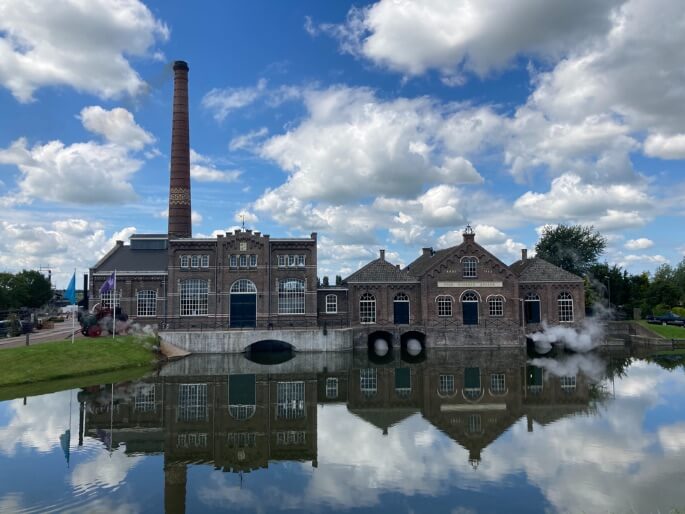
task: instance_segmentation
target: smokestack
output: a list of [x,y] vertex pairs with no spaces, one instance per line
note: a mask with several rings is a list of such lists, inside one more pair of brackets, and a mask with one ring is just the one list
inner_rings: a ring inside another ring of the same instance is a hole
[[385,261],[385,249],[381,249],[380,252],[380,259],[381,261]]
[[189,128],[188,89],[188,64],[184,61],[175,61],[173,66],[174,74],[174,85],[170,174],[169,206],[168,213],[168,237],[192,238],[191,215]]
[[521,260],[525,261],[526,259],[527,261],[527,249],[522,249],[521,252],[522,255]]

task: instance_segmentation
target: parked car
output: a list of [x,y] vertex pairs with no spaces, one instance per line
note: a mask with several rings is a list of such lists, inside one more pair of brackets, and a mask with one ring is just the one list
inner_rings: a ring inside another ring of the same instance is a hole
[[672,312],[669,312],[662,315],[656,316],[647,316],[647,322],[651,324],[671,325],[678,326],[685,326],[685,318],[677,315]]
[[9,337],[10,325],[11,322],[7,320],[4,320],[0,321],[0,338],[4,338]]

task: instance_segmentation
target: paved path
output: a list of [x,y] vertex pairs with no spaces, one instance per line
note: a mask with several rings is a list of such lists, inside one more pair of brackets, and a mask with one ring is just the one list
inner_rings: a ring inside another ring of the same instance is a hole
[[[51,329],[43,329],[29,334],[29,344],[31,345],[64,340],[71,338],[72,329],[71,320],[68,320],[62,323],[55,323],[55,327]],[[25,346],[26,336],[21,334],[21,336],[10,338],[0,338],[0,349],[7,348],[12,348]],[[80,332],[80,328],[77,323],[74,329],[78,331],[74,337],[79,339],[84,337]]]

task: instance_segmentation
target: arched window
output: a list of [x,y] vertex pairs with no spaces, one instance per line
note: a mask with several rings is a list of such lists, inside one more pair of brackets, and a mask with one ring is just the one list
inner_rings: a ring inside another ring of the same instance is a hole
[[488,298],[489,312],[489,317],[503,317],[504,313],[503,314],[504,297],[497,295],[499,296],[492,296]]
[[559,294],[558,299],[558,306],[559,322],[573,322],[574,318],[573,311],[573,297],[569,292],[565,291]]
[[453,297],[446,295],[443,295],[436,297],[436,300],[438,308],[438,316],[443,317],[452,317],[452,309]]
[[305,281],[300,279],[287,279],[279,282],[278,287],[279,300],[278,301],[278,310],[279,314],[305,314]]
[[474,257],[466,257],[462,259],[463,274],[463,278],[477,278],[477,259]]
[[156,314],[157,290],[142,290],[137,292],[137,316],[141,317],[146,316],[155,316]]
[[461,303],[468,302],[479,302],[479,298],[477,294],[473,291],[466,291],[462,294],[461,299]]
[[372,294],[368,293],[363,293],[360,299],[359,306],[360,323],[376,323],[376,299]]
[[257,289],[254,283],[247,279],[239,279],[233,283],[230,289],[230,293],[256,293]]
[[182,280],[180,286],[180,316],[199,316],[208,314],[208,281],[199,279],[190,279],[188,280]]
[[330,294],[326,296],[326,313],[329,314],[337,313],[337,296],[334,294]]

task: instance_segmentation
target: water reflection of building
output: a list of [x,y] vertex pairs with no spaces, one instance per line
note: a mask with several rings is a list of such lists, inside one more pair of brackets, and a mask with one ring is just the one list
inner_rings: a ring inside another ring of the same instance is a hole
[[409,364],[398,359],[384,365],[371,364],[364,356],[358,356],[344,368],[314,367],[310,361],[300,370],[291,362],[271,368],[255,365],[243,360],[237,368],[229,360],[227,369],[240,369],[240,373],[218,373],[216,365],[211,375],[166,374],[135,383],[84,390],[79,397],[85,407],[85,434],[113,447],[125,444],[127,453],[165,454],[165,500],[167,512],[184,512],[187,464],[208,464],[225,472],[244,473],[268,466],[270,461],[305,461],[317,466],[317,404],[344,403],[350,412],[386,433],[408,416],[419,414],[469,452],[469,461],[476,467],[484,450],[524,416],[531,432],[535,423],[544,424],[591,409],[592,385],[582,376],[556,377],[529,365],[523,352],[512,350],[455,350],[431,352],[423,363]]

